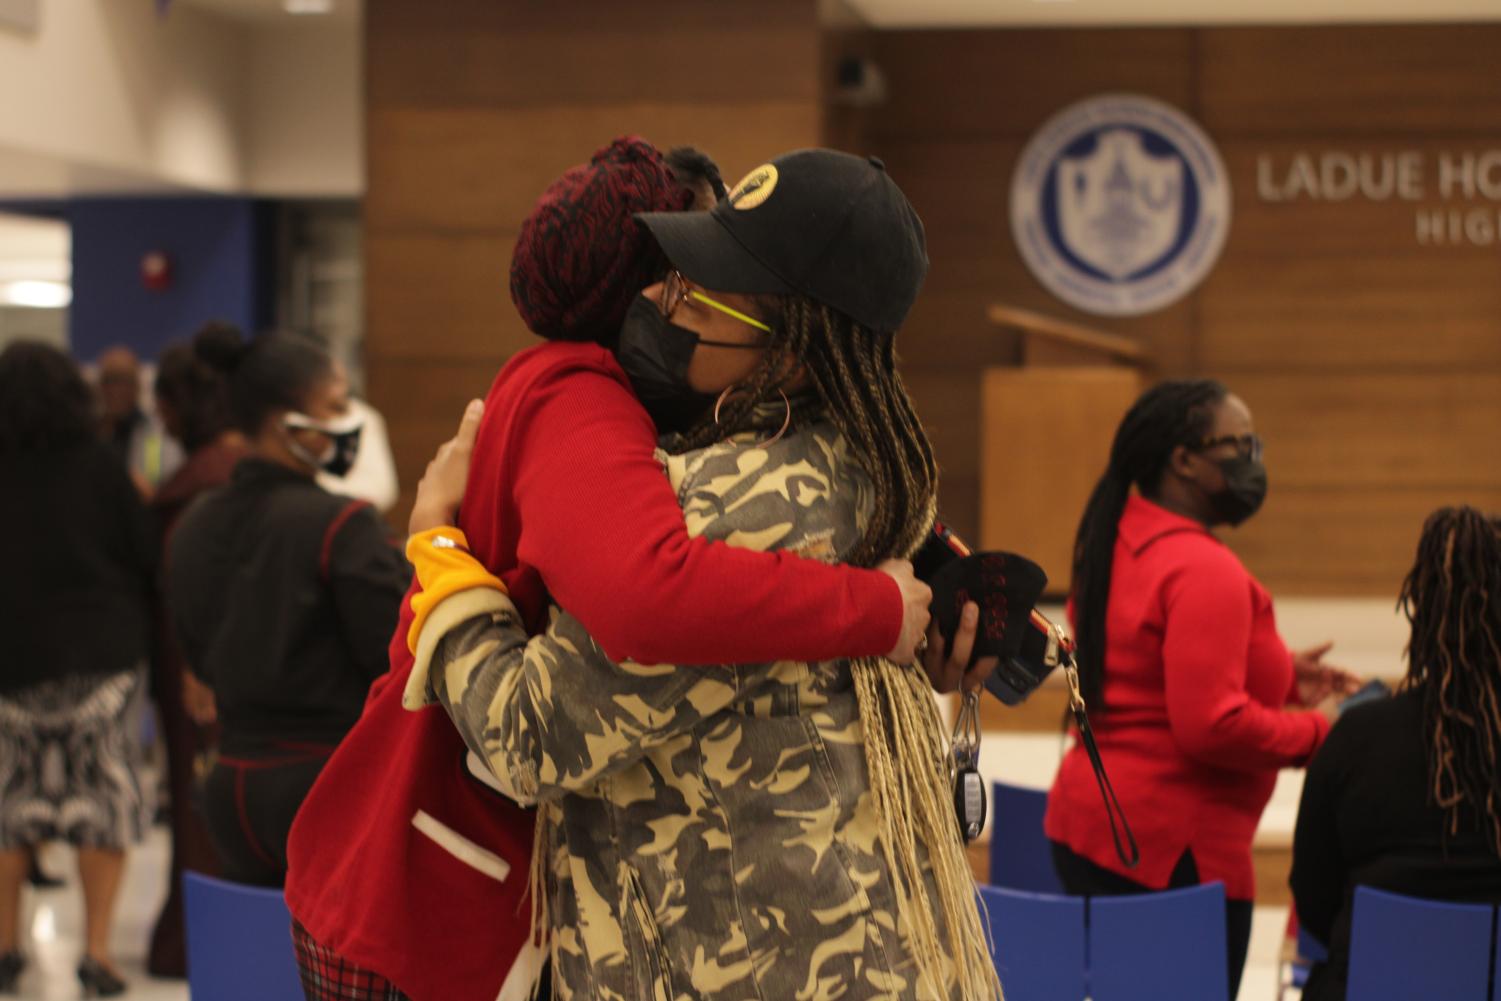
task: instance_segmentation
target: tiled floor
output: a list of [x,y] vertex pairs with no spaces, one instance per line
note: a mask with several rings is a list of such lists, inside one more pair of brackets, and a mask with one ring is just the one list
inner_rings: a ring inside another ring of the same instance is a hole
[[[74,971],[82,950],[83,911],[73,855],[68,849],[49,846],[44,855],[44,867],[54,875],[67,876],[67,887],[41,892],[26,890],[23,897],[23,927],[30,930],[30,942],[22,946],[32,959],[20,982],[20,997],[42,1001],[72,1001],[82,996]],[[187,1001],[187,985],[182,981],[154,979],[144,973],[144,960],[150,931],[165,892],[169,842],[165,829],[157,828],[128,858],[112,942],[117,963],[131,987],[123,997],[129,1001]]]
[[[49,848],[45,866],[55,874],[68,874],[69,885],[63,889],[38,893],[27,891],[24,907],[32,938],[29,949],[33,962],[21,979],[21,997],[41,1001],[73,1001],[81,996],[73,971],[81,948],[82,908],[70,851]],[[186,1001],[188,994],[184,982],[153,979],[144,974],[144,958],[149,931],[163,894],[168,847],[166,833],[159,828],[130,856],[114,937],[117,960],[132,987],[124,997],[128,1001]],[[1287,917],[1286,908],[1262,907],[1255,914],[1251,952],[1240,997],[1242,1001],[1275,1001],[1278,972],[1276,962]]]

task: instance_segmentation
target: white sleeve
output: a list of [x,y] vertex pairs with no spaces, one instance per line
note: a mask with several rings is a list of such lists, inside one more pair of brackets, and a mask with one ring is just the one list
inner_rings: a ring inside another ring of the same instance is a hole
[[318,473],[318,483],[328,491],[368,501],[379,511],[386,512],[395,504],[399,493],[398,480],[385,422],[379,412],[362,400],[350,399],[351,406],[363,419],[359,449],[353,466],[345,477],[334,477],[325,472]]

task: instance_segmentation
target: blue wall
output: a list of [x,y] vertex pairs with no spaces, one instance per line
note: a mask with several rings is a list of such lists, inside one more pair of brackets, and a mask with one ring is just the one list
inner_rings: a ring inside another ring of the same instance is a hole
[[[105,348],[123,343],[145,360],[154,359],[166,344],[190,336],[205,320],[229,320],[252,334],[270,323],[274,298],[274,208],[268,203],[236,198],[82,198],[65,203],[64,214],[72,229],[72,304],[70,310],[70,345],[76,358],[90,362]],[[162,291],[149,291],[142,282],[140,264],[145,253],[162,250],[171,258],[172,286]]]

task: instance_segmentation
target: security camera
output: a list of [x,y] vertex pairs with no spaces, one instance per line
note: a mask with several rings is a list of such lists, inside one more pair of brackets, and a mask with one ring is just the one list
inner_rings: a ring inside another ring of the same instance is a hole
[[887,95],[885,79],[878,66],[870,59],[852,56],[839,59],[836,69],[836,84],[833,96],[834,103],[859,108],[874,107],[884,102]]

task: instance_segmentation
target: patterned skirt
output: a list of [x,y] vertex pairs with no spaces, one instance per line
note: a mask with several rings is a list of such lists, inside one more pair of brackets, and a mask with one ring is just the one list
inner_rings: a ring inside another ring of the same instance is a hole
[[141,839],[149,821],[149,809],[138,774],[138,744],[131,736],[127,716],[141,683],[141,673],[133,670],[105,676],[68,677],[0,695],[0,848],[11,849],[50,840],[63,840],[80,847],[119,850]]

